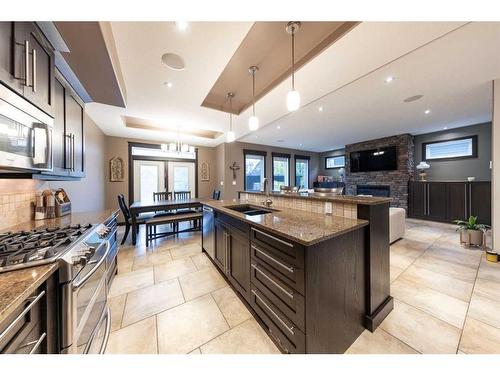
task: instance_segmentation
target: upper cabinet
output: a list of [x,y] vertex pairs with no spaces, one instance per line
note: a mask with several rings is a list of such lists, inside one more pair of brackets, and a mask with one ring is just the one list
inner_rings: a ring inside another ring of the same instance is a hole
[[54,82],[55,62],[54,51],[51,45],[33,22],[0,22],[0,80],[7,86],[24,97],[33,104],[51,116],[54,117]]

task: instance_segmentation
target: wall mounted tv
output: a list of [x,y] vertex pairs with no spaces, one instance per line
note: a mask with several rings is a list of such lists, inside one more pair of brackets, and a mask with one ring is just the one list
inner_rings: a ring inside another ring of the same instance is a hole
[[392,170],[397,170],[397,146],[391,146],[370,150],[358,151],[350,153],[350,173],[375,171]]

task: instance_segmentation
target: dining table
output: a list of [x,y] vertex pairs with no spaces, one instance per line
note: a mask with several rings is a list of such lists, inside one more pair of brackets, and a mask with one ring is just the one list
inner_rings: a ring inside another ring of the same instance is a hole
[[147,213],[163,211],[170,211],[180,209],[193,208],[197,208],[202,206],[201,200],[194,198],[187,199],[160,200],[154,201],[140,201],[132,203],[129,208],[130,213],[131,217],[132,233],[132,244],[135,245],[136,243],[137,231],[137,217],[142,213]]

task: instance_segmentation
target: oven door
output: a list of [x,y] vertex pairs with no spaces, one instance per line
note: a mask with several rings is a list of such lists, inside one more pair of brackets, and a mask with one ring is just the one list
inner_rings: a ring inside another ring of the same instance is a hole
[[107,285],[106,258],[110,250],[108,241],[104,241],[97,249],[94,256],[73,281],[63,286],[62,295],[62,334],[61,341],[63,353],[83,353],[96,334],[96,329],[98,329],[104,318],[103,317],[107,308]]
[[[0,87],[0,168],[48,171],[52,170],[52,119],[47,119],[45,115],[41,115],[46,122],[39,120],[23,111],[6,101],[7,97],[3,95],[5,88]],[[33,112],[38,112],[34,108]]]

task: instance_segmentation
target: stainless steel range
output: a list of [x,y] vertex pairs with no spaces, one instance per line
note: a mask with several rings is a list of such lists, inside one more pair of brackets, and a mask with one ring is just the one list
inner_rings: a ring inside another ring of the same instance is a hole
[[116,267],[116,260],[118,249],[116,232],[117,232],[116,216],[99,225],[82,224],[60,227],[48,227],[25,231],[0,234],[0,272],[4,272],[54,262],[59,262],[58,280],[60,337],[59,346],[61,353],[79,353],[84,354],[101,353],[105,351],[110,330],[110,317],[107,302],[107,295]]

